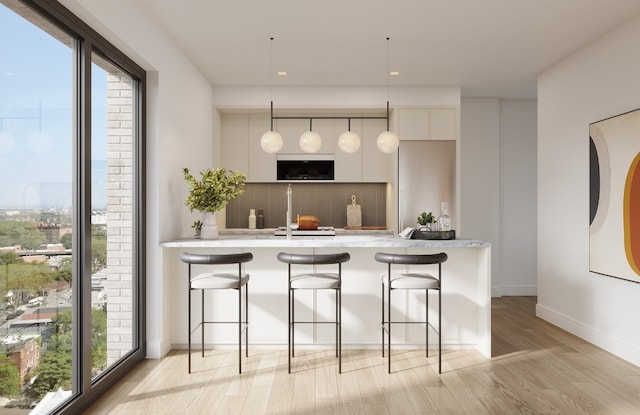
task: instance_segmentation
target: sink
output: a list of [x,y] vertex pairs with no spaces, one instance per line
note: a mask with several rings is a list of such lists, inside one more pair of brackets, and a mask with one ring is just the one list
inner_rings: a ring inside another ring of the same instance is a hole
[[[335,227],[319,227],[314,230],[310,230],[292,229],[292,236],[335,236]],[[274,233],[275,236],[286,236],[286,227],[282,226],[276,229]]]

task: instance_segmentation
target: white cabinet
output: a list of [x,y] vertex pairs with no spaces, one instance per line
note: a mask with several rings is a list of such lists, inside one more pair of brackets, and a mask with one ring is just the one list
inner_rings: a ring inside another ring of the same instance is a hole
[[[247,139],[248,137],[248,158],[246,152],[244,156],[249,162],[248,175],[248,181],[253,182],[272,182],[276,181],[276,155],[268,153],[262,150],[260,143],[260,139],[265,132],[270,130],[270,118],[269,114],[251,113],[249,116]],[[225,145],[226,140],[223,140],[223,148]]]
[[236,113],[221,114],[221,133],[222,137],[221,156],[222,167],[236,171],[240,171],[249,175],[249,158],[247,157],[249,153],[249,142],[248,138],[249,132],[249,114]]
[[[391,182],[393,178],[393,163],[396,153],[386,154],[378,150],[376,141],[379,134],[386,130],[386,119],[351,119],[351,129],[361,137],[361,146],[359,151],[349,154],[339,149],[338,142],[340,134],[348,129],[347,119],[314,119],[312,123],[313,130],[322,137],[322,147],[316,154],[324,154],[331,155],[335,161],[335,182]],[[245,112],[221,113],[221,139],[222,163],[225,168],[246,172],[248,182],[276,182],[276,154],[269,154],[263,151],[260,145],[261,135],[270,129],[270,116],[267,112]],[[279,154],[304,154],[299,146],[299,138],[304,132],[309,130],[309,119],[274,120],[274,129],[280,133],[285,143]],[[421,132],[424,126],[419,124],[424,120],[419,111],[407,111],[400,122],[405,122],[405,128]],[[352,112],[349,116],[358,116]],[[443,122],[437,125],[447,124]]]
[[354,153],[346,153],[339,149],[338,142],[340,134],[348,130],[348,124],[347,120],[335,120],[333,134],[334,140],[335,156],[335,181],[340,182],[359,182],[363,181],[363,172],[362,167],[363,163],[362,148],[362,141],[364,141],[362,128],[363,120],[351,120],[351,130],[359,135],[361,139],[361,149]]
[[377,139],[378,135],[386,130],[386,120],[365,120],[363,127],[362,143],[361,148],[363,172],[363,181],[370,182],[391,182],[393,177],[392,171],[393,161],[397,156],[396,152],[390,154],[381,152],[377,146]]
[[401,108],[397,109],[398,113],[397,120],[398,124],[397,129],[398,134],[401,140],[405,141],[420,140],[458,140],[458,107],[419,107],[417,108]]

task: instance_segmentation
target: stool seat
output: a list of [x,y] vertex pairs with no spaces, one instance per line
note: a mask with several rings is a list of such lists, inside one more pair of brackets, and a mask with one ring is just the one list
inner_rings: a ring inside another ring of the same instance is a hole
[[202,273],[191,279],[191,285],[192,289],[238,289],[239,286],[243,286],[247,284],[250,278],[249,274],[243,274],[240,280],[240,284],[238,284],[238,275],[226,273]]
[[[391,279],[391,289],[438,289],[439,285],[439,280],[430,274],[416,273],[405,273],[401,274],[392,274]],[[387,275],[382,273],[381,278],[382,282],[386,287],[387,283]]]
[[291,278],[291,289],[338,289],[340,283],[338,274],[330,273],[310,273],[308,274],[303,274],[297,275]]

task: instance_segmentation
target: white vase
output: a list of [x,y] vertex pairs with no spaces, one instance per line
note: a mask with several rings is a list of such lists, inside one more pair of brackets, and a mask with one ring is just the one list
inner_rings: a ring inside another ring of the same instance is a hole
[[203,223],[201,228],[200,239],[217,239],[219,236],[217,221],[215,213],[209,212],[203,212]]

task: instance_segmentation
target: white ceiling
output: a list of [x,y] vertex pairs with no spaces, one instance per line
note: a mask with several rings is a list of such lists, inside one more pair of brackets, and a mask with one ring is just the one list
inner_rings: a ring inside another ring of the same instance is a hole
[[[432,85],[461,86],[463,97],[536,98],[536,76],[551,65],[640,13],[640,0],[367,0],[138,0],[160,22],[214,85],[329,85]],[[273,37],[273,71],[286,70],[287,77],[270,76],[271,48],[269,37]],[[389,37],[389,69],[400,71],[400,76],[387,79],[387,37]]]

